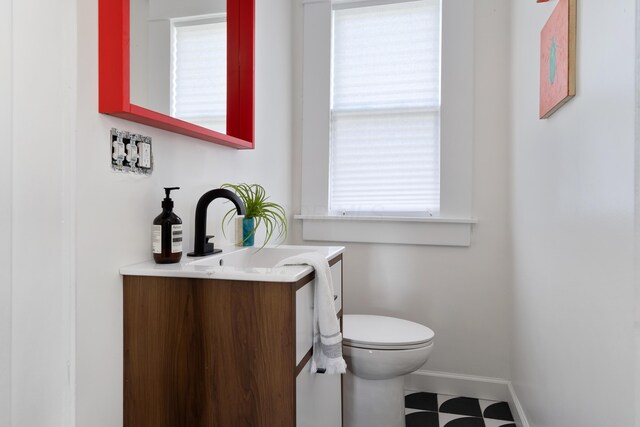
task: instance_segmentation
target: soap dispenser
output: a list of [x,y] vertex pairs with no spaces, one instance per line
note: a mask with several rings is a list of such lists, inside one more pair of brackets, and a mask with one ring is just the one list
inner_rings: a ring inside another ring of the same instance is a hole
[[173,211],[174,202],[170,197],[170,191],[179,189],[179,187],[165,187],[166,196],[162,203],[163,212],[154,219],[152,229],[152,239],[153,255],[155,262],[160,264],[175,263],[179,262],[182,256],[182,221]]

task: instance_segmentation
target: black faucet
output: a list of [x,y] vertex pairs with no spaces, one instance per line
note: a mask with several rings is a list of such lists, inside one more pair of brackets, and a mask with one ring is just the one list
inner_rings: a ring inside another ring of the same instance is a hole
[[209,191],[200,197],[196,207],[195,222],[194,252],[186,254],[191,257],[199,257],[221,252],[219,249],[214,249],[213,243],[209,243],[209,239],[214,236],[206,235],[206,228],[207,210],[210,203],[217,198],[224,198],[229,200],[234,203],[238,215],[245,215],[245,206],[239,197],[231,191],[226,189],[218,188]]

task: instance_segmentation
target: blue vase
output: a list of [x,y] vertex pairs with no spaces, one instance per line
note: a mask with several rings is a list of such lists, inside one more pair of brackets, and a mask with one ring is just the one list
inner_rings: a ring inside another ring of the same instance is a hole
[[242,227],[243,225],[243,246],[254,246],[254,239],[255,235],[254,230],[254,218],[243,218]]

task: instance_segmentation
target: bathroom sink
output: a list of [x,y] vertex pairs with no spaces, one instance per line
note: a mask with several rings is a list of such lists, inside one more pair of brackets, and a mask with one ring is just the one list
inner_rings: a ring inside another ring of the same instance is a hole
[[225,252],[191,262],[188,264],[198,266],[212,266],[216,267],[221,266],[225,267],[246,268],[273,268],[277,263],[286,258],[308,252],[316,252],[324,247],[294,246],[280,246],[276,247],[265,247],[261,249],[254,247],[248,247],[226,253]]
[[261,249],[257,247],[241,247],[231,246],[223,249],[222,253],[195,259],[184,256],[179,264],[156,264],[151,261],[121,268],[120,273],[124,275],[179,277],[202,278],[228,280],[281,282],[295,282],[311,272],[312,268],[308,266],[295,266],[275,267],[278,262],[292,256],[308,252],[319,252],[329,260],[342,253],[345,248],[334,246],[306,246],[283,245],[279,246],[267,246]]

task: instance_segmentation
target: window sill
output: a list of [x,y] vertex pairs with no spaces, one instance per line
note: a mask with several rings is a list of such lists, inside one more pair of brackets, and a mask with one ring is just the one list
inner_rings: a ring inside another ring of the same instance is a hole
[[293,216],[303,222],[303,240],[343,242],[382,243],[424,245],[453,246],[469,247],[471,242],[471,227],[477,222],[474,218],[410,217],[362,216],[300,215]]

